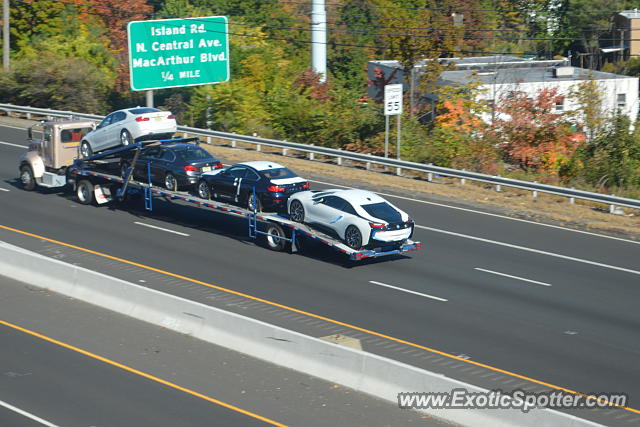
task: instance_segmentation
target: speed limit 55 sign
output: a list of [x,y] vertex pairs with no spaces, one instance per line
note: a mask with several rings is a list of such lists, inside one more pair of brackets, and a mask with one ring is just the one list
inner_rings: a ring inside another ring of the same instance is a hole
[[390,85],[385,85],[384,90],[384,115],[398,115],[402,113],[403,89],[403,84],[392,84]]

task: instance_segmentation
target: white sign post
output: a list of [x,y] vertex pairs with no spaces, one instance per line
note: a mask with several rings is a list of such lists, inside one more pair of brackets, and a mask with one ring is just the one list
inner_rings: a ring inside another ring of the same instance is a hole
[[397,115],[397,158],[400,159],[400,137],[401,133],[400,128],[400,119],[403,109],[403,84],[392,84],[390,85],[385,85],[384,92],[384,103],[385,125],[385,157],[388,157],[389,121],[389,116],[393,115]]

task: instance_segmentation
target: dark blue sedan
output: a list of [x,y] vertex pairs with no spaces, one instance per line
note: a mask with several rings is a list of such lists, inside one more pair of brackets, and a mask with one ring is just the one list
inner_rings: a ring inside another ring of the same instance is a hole
[[[140,153],[133,172],[133,178],[147,183],[150,175],[152,183],[161,185],[172,192],[192,186],[197,183],[201,174],[224,167],[219,160],[198,145],[190,143],[170,143],[158,145],[151,145],[143,148]],[[124,177],[132,162],[132,156],[121,161],[121,172]]]
[[[291,194],[309,189],[309,182],[282,165],[276,163],[264,161],[254,161],[235,164],[224,169],[205,173],[201,176],[196,188],[199,197],[205,199],[212,198],[235,203],[252,210],[278,210],[286,208],[286,201]],[[257,200],[253,196],[254,187]]]

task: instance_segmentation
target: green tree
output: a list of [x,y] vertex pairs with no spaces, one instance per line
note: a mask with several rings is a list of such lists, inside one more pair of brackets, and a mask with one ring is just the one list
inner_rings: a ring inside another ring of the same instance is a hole
[[0,74],[0,97],[7,102],[36,107],[77,111],[92,113],[104,113],[106,105],[104,101],[106,93],[111,82],[96,66],[80,58],[66,58],[47,52],[40,56],[23,58],[15,61],[10,72]]
[[605,109],[604,89],[596,80],[590,79],[582,82],[572,87],[569,93],[569,97],[577,103],[578,107],[568,114],[584,131],[588,141],[593,140],[607,125],[611,118],[611,113]]

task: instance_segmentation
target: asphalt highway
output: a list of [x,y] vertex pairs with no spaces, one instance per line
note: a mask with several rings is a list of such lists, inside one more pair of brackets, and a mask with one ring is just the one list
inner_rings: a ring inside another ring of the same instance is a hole
[[[254,244],[246,235],[247,224],[242,220],[157,200],[150,215],[139,207],[128,210],[79,205],[70,195],[54,191],[25,192],[17,183],[17,156],[24,151],[26,131],[0,126],[0,224],[214,284],[453,354],[544,382],[582,392],[624,392],[630,395],[630,407],[639,409],[640,392],[640,342],[637,338],[640,316],[636,303],[640,298],[639,244],[633,241],[510,219],[486,211],[480,212],[438,202],[389,197],[392,202],[412,215],[418,225],[414,238],[424,243],[423,250],[399,257],[347,266],[336,253],[319,248],[310,255],[276,253]],[[16,244],[32,239],[0,229],[0,239]],[[610,424],[631,425],[640,421],[640,413],[630,412]]]

